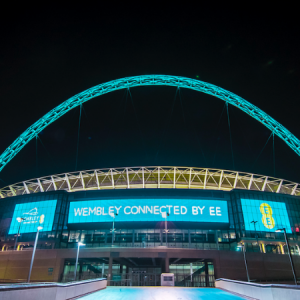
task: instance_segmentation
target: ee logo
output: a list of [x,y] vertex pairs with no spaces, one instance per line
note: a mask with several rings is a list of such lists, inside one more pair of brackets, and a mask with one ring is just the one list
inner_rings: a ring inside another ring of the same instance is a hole
[[41,224],[45,222],[44,221],[45,216],[43,213],[40,217],[39,223]]
[[273,229],[275,226],[275,221],[273,217],[272,216],[273,212],[271,207],[270,205],[266,203],[262,203],[260,206],[260,211],[262,215],[262,222],[266,228],[271,229]]

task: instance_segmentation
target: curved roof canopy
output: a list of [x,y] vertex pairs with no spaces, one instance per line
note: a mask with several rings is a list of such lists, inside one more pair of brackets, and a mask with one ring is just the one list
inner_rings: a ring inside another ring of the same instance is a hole
[[75,107],[91,99],[105,94],[117,90],[139,86],[148,86],[152,85],[171,86],[190,89],[208,94],[216,97],[226,102],[235,106],[263,124],[284,141],[295,152],[300,156],[300,141],[289,131],[282,125],[260,109],[242,98],[226,90],[212,84],[197,80],[184,77],[164,75],[145,75],[125,78],[115,80],[95,86],[72,97],[50,111],[31,126],[14,141],[0,156],[0,171],[4,168],[7,163],[32,139],[42,131],[46,127],[50,124]]
[[239,189],[266,192],[270,192],[291,195],[300,196],[300,186],[296,183],[281,179],[260,175],[248,173],[217,169],[176,167],[168,167],[152,166],[150,167],[116,168],[110,169],[99,169],[60,174],[33,179],[18,183],[0,189],[0,197],[5,198],[14,196],[44,192],[64,190],[70,192],[93,190],[122,189],[149,188],[167,188],[200,189],[229,191],[233,189]]

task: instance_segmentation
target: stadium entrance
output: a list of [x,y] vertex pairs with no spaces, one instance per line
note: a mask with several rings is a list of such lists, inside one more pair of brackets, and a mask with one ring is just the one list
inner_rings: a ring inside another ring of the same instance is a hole
[[[109,258],[96,258],[80,259],[78,264],[77,273],[77,280],[83,280],[102,277],[107,277],[110,286],[161,286],[161,273],[174,273],[175,286],[192,287],[213,287],[215,280],[213,262],[202,259],[190,259],[184,258],[170,259],[169,266],[166,263],[166,259],[162,258],[138,258],[134,257],[130,258],[120,258],[113,259],[111,267],[111,277],[110,274]],[[74,280],[75,259],[66,259],[62,276],[62,282],[66,282]]]

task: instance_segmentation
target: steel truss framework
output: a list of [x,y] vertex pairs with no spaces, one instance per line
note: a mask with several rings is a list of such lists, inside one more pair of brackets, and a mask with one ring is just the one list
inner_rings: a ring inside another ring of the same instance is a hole
[[139,167],[127,168],[99,169],[60,174],[33,179],[11,185],[4,188],[0,189],[0,197],[5,198],[19,195],[32,194],[42,192],[64,190],[71,192],[90,190],[125,189],[146,188],[172,188],[199,189],[218,190],[229,191],[233,189],[238,189],[277,193],[300,196],[300,186],[296,183],[276,178],[260,175],[248,173],[225,170],[201,168],[175,167]]
[[91,99],[104,94],[117,90],[139,86],[148,86],[152,85],[171,86],[182,88],[186,88],[205,93],[214,96],[235,106],[263,124],[279,137],[286,142],[290,148],[300,155],[300,141],[289,131],[283,126],[267,114],[257,107],[253,105],[244,99],[226,90],[212,84],[188,78],[175,76],[163,75],[145,75],[125,78],[115,80],[95,86],[72,97],[61,104],[42,117],[17,138],[0,156],[0,171],[4,168],[7,163],[31,140],[39,134],[43,129],[66,113],[70,110]]

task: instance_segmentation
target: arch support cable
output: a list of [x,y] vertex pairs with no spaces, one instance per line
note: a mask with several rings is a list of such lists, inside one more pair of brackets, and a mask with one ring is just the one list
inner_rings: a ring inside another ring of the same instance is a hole
[[235,169],[234,156],[233,152],[232,137],[230,124],[229,111],[228,107],[228,103],[226,102],[227,115],[228,119],[228,123],[229,131],[230,139],[231,151],[232,157],[233,169]]
[[77,147],[76,156],[76,160],[75,171],[77,171],[78,159],[79,144],[80,132],[81,117],[82,111],[82,104],[80,104],[80,108],[79,121],[78,132]]

